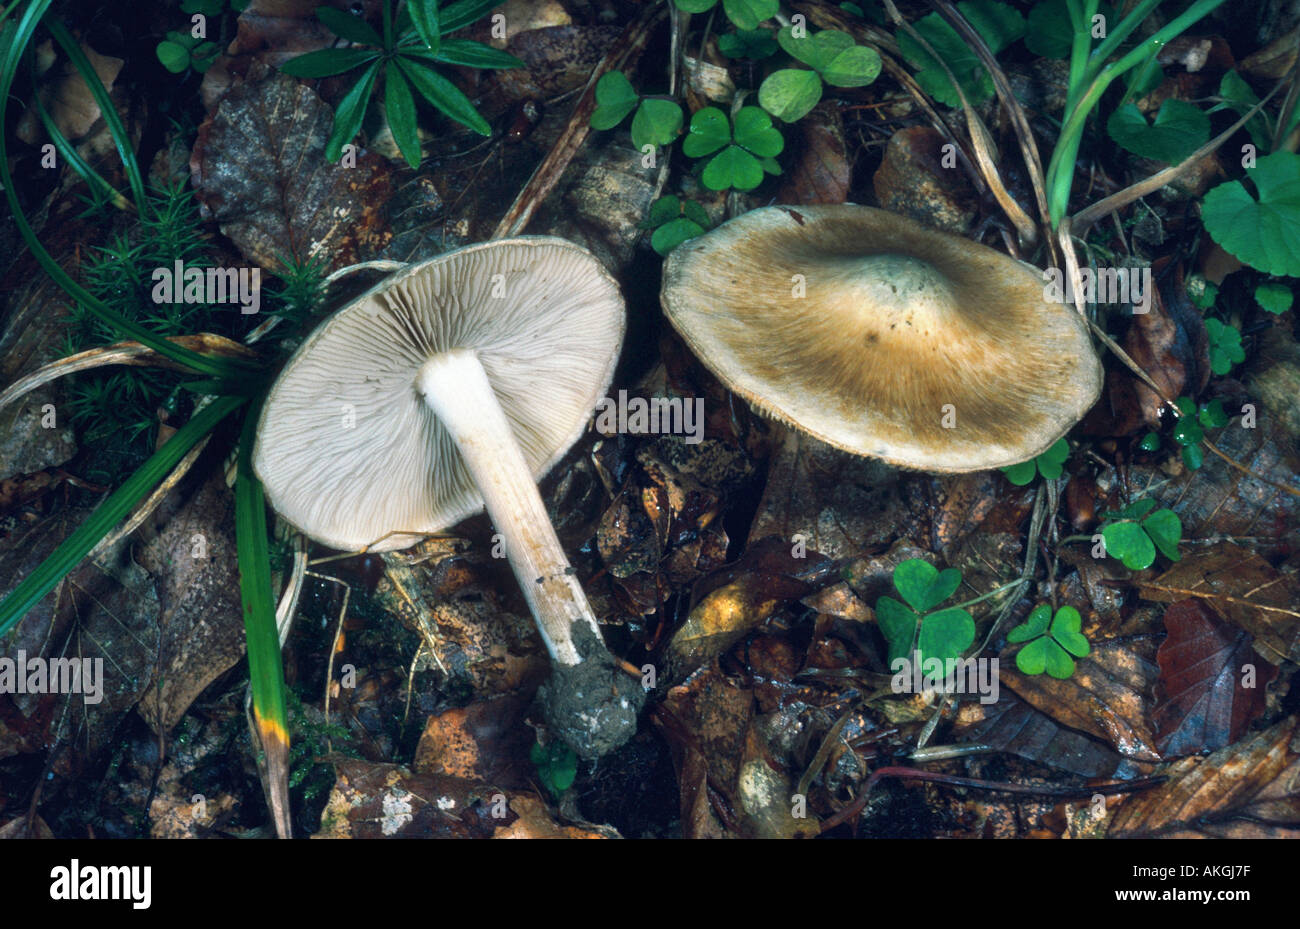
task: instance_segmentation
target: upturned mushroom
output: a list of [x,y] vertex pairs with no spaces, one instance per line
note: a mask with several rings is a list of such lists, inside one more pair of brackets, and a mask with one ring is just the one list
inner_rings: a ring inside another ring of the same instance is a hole
[[598,757],[633,736],[645,691],[607,652],[595,616],[551,525],[535,482],[577,441],[612,378],[625,328],[624,304],[616,283],[589,251],[552,237],[520,237],[462,248],[396,273],[324,321],[293,355],[268,394],[259,425],[253,465],[275,510],[310,538],[337,549],[383,551],[404,548],[484,508],[503,538],[505,551],[552,660],[552,677],[539,694],[549,725],[584,758]]
[[1013,465],[1043,452],[1078,422],[1099,396],[1103,376],[1085,324],[1071,308],[1047,300],[1041,271],[992,249],[874,208],[851,205],[758,208],[676,248],[666,261],[661,296],[664,312],[698,358],[730,389],[763,413],[850,453],[880,458],[897,466],[932,472],[967,472]]

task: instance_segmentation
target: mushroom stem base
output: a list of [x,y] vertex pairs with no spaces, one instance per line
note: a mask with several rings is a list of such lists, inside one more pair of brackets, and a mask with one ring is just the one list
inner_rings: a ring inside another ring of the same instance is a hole
[[487,513],[502,537],[508,558],[551,657],[557,665],[576,666],[585,659],[574,639],[580,630],[603,646],[596,619],[555,533],[533,477],[477,354],[465,348],[432,355],[420,369],[417,385],[426,403],[452,436],[485,501]]

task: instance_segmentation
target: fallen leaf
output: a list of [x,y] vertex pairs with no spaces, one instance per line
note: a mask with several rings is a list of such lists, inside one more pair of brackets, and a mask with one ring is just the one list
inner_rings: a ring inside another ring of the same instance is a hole
[[282,259],[300,262],[322,255],[329,270],[377,256],[392,236],[386,225],[387,205],[393,190],[390,175],[381,158],[370,153],[357,152],[355,166],[327,163],[324,148],[332,127],[333,112],[310,87],[259,64],[251,70],[248,79],[234,87],[200,128],[191,159],[192,179],[205,215],[212,217],[247,258],[272,271],[282,268]]
[[1088,777],[1107,777],[1113,775],[1123,758],[1104,743],[1062,726],[1009,691],[1004,689],[993,706],[972,703],[969,707],[964,706],[955,726],[960,742],[985,744],[994,750],[1008,752],[1023,758]]
[[1300,717],[1292,715],[1273,726],[1203,758],[1185,758],[1174,763],[1164,772],[1170,780],[1155,788],[1124,800],[1108,829],[1108,837],[1135,838],[1143,837],[1300,838],[1300,745],[1295,744]]
[[846,202],[851,181],[851,172],[845,141],[843,124],[836,106],[828,102],[822,102],[796,124],[797,137],[791,141],[797,156],[780,191],[776,202],[791,204],[840,204]]
[[1149,695],[1156,679],[1157,667],[1137,653],[1131,640],[1111,640],[1093,644],[1089,657],[1078,660],[1072,677],[1060,680],[1044,675],[1026,676],[1015,669],[1014,648],[1009,646],[999,657],[1001,682],[1024,700],[1062,725],[1094,736],[1109,744],[1122,755],[1140,761],[1160,761],[1147,712]]
[[1186,556],[1172,568],[1152,581],[1139,585],[1139,593],[1143,598],[1159,602],[1173,602],[1193,596],[1203,601],[1218,615],[1254,636],[1254,650],[1276,665],[1288,658],[1293,661],[1300,659],[1300,616],[1295,615],[1300,593],[1292,576],[1279,573],[1261,556],[1233,543],[1221,542],[1212,547]]
[[[1219,620],[1205,601],[1190,599],[1172,603],[1165,612],[1164,621],[1169,634],[1156,653],[1161,675],[1156,686],[1153,713],[1158,748],[1166,758],[1219,749],[1239,739],[1254,719],[1265,710],[1265,689],[1278,670],[1267,663],[1259,668],[1248,634]],[[1244,665],[1254,668],[1249,689],[1243,685]]]

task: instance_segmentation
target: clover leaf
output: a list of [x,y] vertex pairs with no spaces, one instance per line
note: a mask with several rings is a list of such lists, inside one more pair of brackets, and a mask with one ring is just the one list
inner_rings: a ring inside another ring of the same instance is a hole
[[[723,10],[730,21],[741,30],[755,30],[759,24],[775,15],[779,8],[779,0],[722,0]],[[675,0],[674,4],[678,10],[690,13],[702,13],[712,9],[719,0]]]
[[715,190],[729,189],[752,190],[762,182],[764,172],[779,173],[772,158],[784,148],[784,138],[772,125],[770,116],[758,107],[744,107],[735,114],[734,125],[723,111],[715,107],[707,107],[695,112],[682,147],[685,154],[694,158],[713,156],[704,167],[701,178],[706,187]]
[[[936,13],[932,13],[915,22],[914,27],[949,67],[970,104],[977,105],[992,98],[994,90],[991,76],[964,39]],[[994,56],[1025,34],[1025,19],[1019,12],[1007,5],[989,0],[965,0],[957,5],[959,10],[985,41]],[[896,38],[906,60],[920,69],[915,77],[919,85],[939,101],[953,107],[960,106],[960,99],[941,64],[905,31],[900,30]]]
[[1241,180],[1227,182],[1212,189],[1203,198],[1202,219],[1211,237],[1228,252],[1243,262],[1267,273],[1280,276],[1300,276],[1300,156],[1284,150],[1259,158],[1253,167],[1247,169],[1247,180],[1254,186],[1255,194],[1251,194]]
[[1181,521],[1172,510],[1162,509],[1151,512],[1155,505],[1154,500],[1144,499],[1135,502],[1112,516],[1103,526],[1101,532],[1107,554],[1118,559],[1130,570],[1142,570],[1154,563],[1157,550],[1171,561],[1178,561],[1181,557],[1178,550],[1182,530]]
[[590,118],[590,124],[593,129],[604,130],[613,128],[623,121],[638,105],[639,97],[628,78],[620,71],[615,70],[607,73],[598,80],[595,90],[595,97],[597,105]]
[[767,77],[759,88],[759,103],[767,112],[787,122],[794,122],[806,115],[822,99],[822,81],[833,86],[854,87],[872,83],[881,71],[881,58],[874,49],[856,45],[849,34],[836,30],[824,30],[813,34],[795,33],[792,27],[786,26],[776,35],[781,47],[795,59],[811,67],[813,71],[791,68],[778,70]]
[[1153,124],[1149,125],[1137,106],[1130,103],[1119,107],[1111,116],[1107,123],[1107,130],[1112,140],[1133,154],[1163,162],[1176,163],[1181,161],[1210,139],[1211,126],[1208,115],[1189,103],[1171,98],[1162,103]]
[[1231,370],[1232,366],[1245,360],[1245,352],[1241,343],[1241,333],[1234,327],[1213,318],[1207,318],[1205,322],[1208,344],[1210,365],[1213,373],[1217,375],[1225,375]]
[[959,657],[975,639],[975,624],[969,613],[959,606],[930,612],[955,592],[961,581],[961,571],[950,568],[941,572],[922,559],[910,559],[897,565],[893,574],[894,586],[907,603],[883,595],[876,603],[877,622],[889,647],[889,664],[900,658],[910,658],[914,649],[920,651],[922,663],[929,658],[949,659]]
[[651,237],[651,245],[658,254],[665,256],[678,245],[705,232],[710,224],[707,213],[700,204],[692,200],[682,200],[672,194],[658,199],[651,204],[646,222],[642,224],[643,228],[654,230]]
[[1030,614],[1026,622],[1012,629],[1006,638],[1009,643],[1028,643],[1017,652],[1016,661],[1018,669],[1026,675],[1036,675],[1045,672],[1056,679],[1065,679],[1073,674],[1076,665],[1071,655],[1081,658],[1089,654],[1090,646],[1086,637],[1081,634],[1081,617],[1077,609],[1069,605],[1060,607],[1053,617],[1048,604],[1039,604]]
[[1000,469],[1011,483],[1016,486],[1028,485],[1038,473],[1048,480],[1057,480],[1063,472],[1063,465],[1069,454],[1069,446],[1065,439],[1061,437],[1048,450],[1033,459]]

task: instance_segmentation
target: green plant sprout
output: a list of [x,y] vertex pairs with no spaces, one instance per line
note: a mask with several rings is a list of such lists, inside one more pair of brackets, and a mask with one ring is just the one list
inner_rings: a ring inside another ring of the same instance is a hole
[[689,199],[683,200],[673,195],[667,195],[654,201],[650,206],[647,218],[640,226],[644,229],[653,230],[651,241],[652,248],[660,255],[666,257],[671,250],[681,243],[704,233],[710,225],[709,217],[703,207],[698,202]]
[[1100,0],[1064,0],[1070,23],[1070,47],[1069,70],[1062,128],[1048,165],[1046,180],[1049,215],[1054,228],[1058,227],[1067,209],[1078,154],[1087,120],[1113,81],[1136,68],[1149,66],[1162,47],[1222,4],[1223,0],[1196,0],[1162,26],[1140,40],[1132,49],[1116,58],[1122,46],[1159,5],[1159,0],[1140,0],[1118,21],[1100,14]]
[[621,123],[629,113],[635,112],[631,126],[631,135],[634,146],[641,151],[646,145],[663,146],[671,144],[680,133],[684,118],[681,107],[674,100],[657,97],[640,97],[626,76],[621,71],[611,71],[600,78],[595,89],[596,107],[591,116],[590,125],[597,130],[611,129]]
[[974,641],[975,625],[970,613],[960,606],[937,610],[933,609],[956,592],[961,582],[961,570],[950,568],[940,571],[923,559],[909,559],[897,565],[893,573],[893,584],[905,603],[884,595],[878,599],[875,608],[877,623],[889,646],[888,665],[900,658],[910,659],[914,650],[919,651],[923,662],[931,658],[945,660],[958,658]]
[[362,19],[331,7],[317,8],[317,18],[341,38],[353,43],[352,47],[324,49],[296,57],[282,65],[280,70],[295,77],[321,78],[363,68],[355,84],[340,100],[326,149],[327,160],[335,162],[342,157],[342,147],[358,134],[381,70],[384,84],[386,117],[398,150],[413,169],[421,162],[414,91],[443,114],[482,135],[491,135],[491,128],[466,95],[433,66],[439,64],[492,69],[516,68],[524,64],[512,55],[475,41],[444,38],[449,34],[474,22],[502,0],[460,0],[441,9],[435,0],[420,0],[405,5],[394,17],[391,3],[382,2],[382,33]]
[[770,114],[786,122],[795,122],[810,112],[822,98],[823,83],[839,87],[855,87],[870,84],[878,78],[882,65],[879,54],[873,49],[856,45],[849,34],[836,30],[827,30],[796,37],[792,27],[786,25],[777,35],[778,44],[792,57],[812,69],[784,68],[773,72],[761,84],[758,96],[760,105]]
[[536,767],[539,779],[553,798],[557,798],[573,784],[577,771],[577,755],[569,745],[558,739],[554,739],[546,745],[535,743],[530,750],[530,760]]
[[1233,366],[1244,361],[1246,356],[1241,341],[1241,333],[1236,327],[1212,317],[1205,320],[1210,366],[1213,373],[1217,375],[1227,375]]
[[[1186,396],[1177,398],[1175,404],[1183,415],[1177,419],[1171,434],[1172,441],[1180,448],[1183,462],[1191,470],[1198,470],[1203,465],[1204,455],[1201,445],[1205,437],[1205,430],[1221,428],[1230,421],[1220,399],[1213,399],[1197,405],[1191,398]],[[1155,432],[1148,432],[1138,444],[1140,450],[1150,453],[1158,452],[1161,447],[1161,436]]]
[[[200,74],[205,73],[221,52],[222,43],[194,36],[191,31],[172,30],[167,32],[165,38],[156,45],[156,54],[161,64],[170,72],[180,74],[190,69]],[[248,6],[249,0],[191,0],[184,0],[180,10],[187,15],[201,14],[205,17],[214,18],[222,16],[228,9],[240,13]]]
[[747,106],[740,109],[731,121],[723,110],[713,107],[704,107],[693,115],[688,133],[682,144],[683,153],[692,158],[711,157],[703,169],[700,180],[710,189],[719,191],[733,188],[744,191],[752,190],[762,182],[764,173],[780,174],[780,168],[774,157],[784,149],[784,138],[772,124],[771,117],[759,107]]
[[1061,437],[1048,450],[1032,459],[999,469],[1014,486],[1026,486],[1040,473],[1045,480],[1056,480],[1062,475],[1064,463],[1069,456],[1069,445],[1065,439]]
[[1090,646],[1086,637],[1080,633],[1082,619],[1077,609],[1068,605],[1060,607],[1053,617],[1050,605],[1040,604],[1031,611],[1025,622],[1011,629],[1007,636],[1008,643],[1027,643],[1017,652],[1015,660],[1018,670],[1027,675],[1036,675],[1044,672],[1056,679],[1068,679],[1075,670],[1074,657],[1083,658],[1090,654]]
[[1181,560],[1178,545],[1181,540],[1182,528],[1180,519],[1172,510],[1165,508],[1153,511],[1156,504],[1152,498],[1143,498],[1118,511],[1106,514],[1101,533],[1105,554],[1118,559],[1130,570],[1144,570],[1154,563],[1157,550],[1171,561]]

